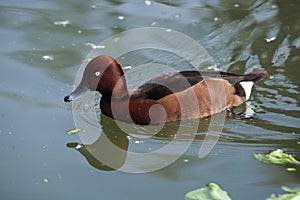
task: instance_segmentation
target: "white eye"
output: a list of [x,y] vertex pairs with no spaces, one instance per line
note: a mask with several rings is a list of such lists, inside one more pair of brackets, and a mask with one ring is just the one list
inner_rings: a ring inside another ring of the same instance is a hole
[[95,76],[100,76],[101,73],[97,71],[96,73],[95,71]]

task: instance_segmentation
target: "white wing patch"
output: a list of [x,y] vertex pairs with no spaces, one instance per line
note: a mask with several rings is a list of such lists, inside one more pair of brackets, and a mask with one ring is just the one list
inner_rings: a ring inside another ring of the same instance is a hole
[[240,83],[244,90],[246,95],[246,100],[248,100],[250,96],[253,84],[255,83],[251,81],[244,81],[240,82]]

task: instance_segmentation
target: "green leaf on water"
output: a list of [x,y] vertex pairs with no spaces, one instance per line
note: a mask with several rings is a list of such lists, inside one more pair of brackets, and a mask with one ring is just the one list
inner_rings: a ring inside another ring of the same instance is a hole
[[209,183],[207,186],[193,191],[188,192],[185,196],[185,200],[231,200],[226,191],[224,191],[215,183]]
[[84,132],[84,130],[79,128],[75,128],[73,129],[72,129],[68,131],[67,132],[68,135],[74,135],[76,133],[80,132]]
[[231,61],[231,57],[221,57],[218,59],[222,62],[230,62]]
[[294,172],[297,171],[296,168],[290,167],[285,169],[290,172]]
[[299,200],[300,198],[300,188],[293,188],[293,189],[286,187],[283,186],[282,189],[283,190],[290,193],[285,194],[281,194],[277,196],[274,194],[273,194],[266,199],[267,200]]
[[265,163],[282,164],[294,164],[299,165],[300,163],[298,160],[297,160],[291,155],[285,153],[280,149],[276,149],[278,150],[273,151],[270,153],[265,155],[261,154],[253,154],[254,158],[260,161]]

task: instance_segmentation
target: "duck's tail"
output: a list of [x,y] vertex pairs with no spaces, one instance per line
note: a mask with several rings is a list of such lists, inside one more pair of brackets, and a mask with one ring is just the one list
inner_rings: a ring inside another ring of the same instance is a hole
[[266,70],[256,70],[252,72],[248,74],[246,74],[244,75],[244,79],[241,81],[250,81],[254,82],[264,79],[267,75],[268,77],[268,74]]
[[236,94],[238,94],[240,96],[245,96],[246,98],[246,100],[248,100],[251,94],[252,87],[256,81],[262,80],[263,79],[268,75],[267,71],[263,70],[257,70],[247,74],[243,75],[244,78],[242,80],[235,84],[236,90],[237,88]]

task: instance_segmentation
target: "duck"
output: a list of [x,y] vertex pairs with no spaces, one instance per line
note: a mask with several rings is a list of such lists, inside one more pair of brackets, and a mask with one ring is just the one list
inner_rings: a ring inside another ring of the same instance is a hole
[[267,71],[261,69],[245,74],[236,74],[227,72],[215,71],[198,71],[196,70],[173,72],[161,75],[150,80],[138,87],[128,90],[124,73],[120,64],[117,60],[110,56],[106,55],[99,55],[91,60],[87,65],[83,73],[82,79],[78,86],[68,95],[64,97],[64,102],[70,102],[79,98],[88,91],[95,91],[100,92],[101,96],[100,103],[100,109],[103,114],[115,120],[130,123],[145,125],[149,124],[154,125],[179,121],[204,118],[221,112],[227,109],[231,109],[242,104],[250,98],[252,87],[254,83],[265,78],[268,74]]

